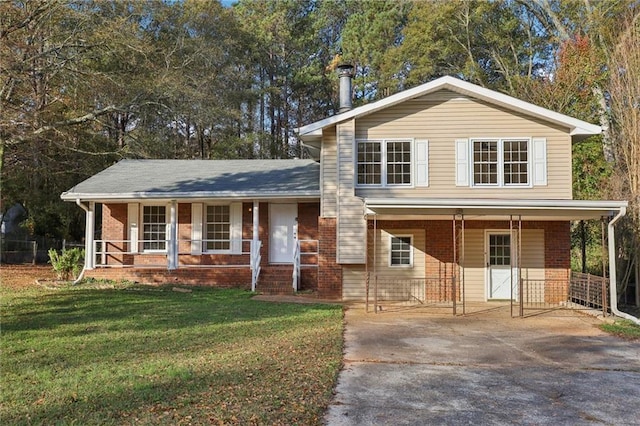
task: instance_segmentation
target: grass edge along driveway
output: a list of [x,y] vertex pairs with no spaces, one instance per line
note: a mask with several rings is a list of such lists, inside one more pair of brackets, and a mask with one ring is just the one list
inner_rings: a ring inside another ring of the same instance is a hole
[[2,289],[2,335],[0,424],[159,424],[321,424],[342,362],[343,315],[341,306],[274,303],[251,300],[252,294],[244,291],[195,288],[189,293],[174,292],[169,288],[130,286],[108,289],[98,289],[85,287],[57,290],[31,289]]

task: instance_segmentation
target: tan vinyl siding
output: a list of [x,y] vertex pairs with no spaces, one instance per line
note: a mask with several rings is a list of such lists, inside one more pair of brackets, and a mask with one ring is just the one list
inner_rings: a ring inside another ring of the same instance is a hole
[[[377,275],[379,296],[385,298],[395,289],[394,284],[388,284],[392,281],[407,279],[423,279],[425,275],[425,229],[401,229],[385,230],[377,229],[377,240],[375,245],[377,254],[374,269],[373,254],[374,246],[373,241],[374,235],[373,230],[369,230],[368,240],[369,262],[368,268],[370,275],[370,297],[373,298],[374,275]],[[343,301],[353,300],[364,301],[366,297],[366,267],[362,265],[349,265],[343,267]],[[390,246],[390,235],[407,236],[412,236],[413,252],[413,267],[389,266]]]
[[[486,296],[486,245],[484,229],[470,229],[465,231],[465,246],[464,273],[465,295],[467,301],[486,301]],[[523,229],[522,234],[521,271],[523,278],[544,280],[544,229]],[[512,244],[516,245],[515,238]]]
[[[377,253],[375,265],[376,273],[379,280],[397,280],[417,278],[420,279],[425,277],[425,229],[401,229],[385,230],[377,229],[377,236],[376,249]],[[413,264],[411,267],[405,266],[390,266],[390,240],[392,235],[399,236],[411,236],[413,249]],[[373,250],[373,245],[371,241],[369,250]],[[371,264],[370,269],[375,267]]]
[[335,126],[324,130],[323,137],[321,160],[321,190],[322,192],[321,217],[336,217],[337,171],[337,155],[336,132]]
[[465,253],[463,267],[464,265],[464,289],[466,301],[486,301],[485,286],[485,258],[484,229],[467,229],[464,234],[464,239]]
[[364,265],[345,265],[342,270],[343,283],[342,290],[342,299],[345,301],[364,301],[366,297],[366,273]]
[[[429,187],[401,188],[357,188],[356,194],[366,197],[420,196],[449,198],[450,197],[493,198],[497,196],[507,198],[556,199],[572,199],[571,164],[571,141],[568,130],[509,110],[451,92],[442,90],[383,110],[358,119],[356,125],[356,139],[404,138],[427,139],[429,143]],[[475,188],[455,186],[455,139],[482,138],[508,138],[512,137],[547,138],[547,185],[528,188]]]
[[354,122],[350,121],[337,125],[338,141],[338,155],[339,159],[338,176],[337,221],[337,262],[344,264],[365,264],[365,257],[366,222],[364,218],[364,202],[354,194],[354,152],[353,147],[354,143]]

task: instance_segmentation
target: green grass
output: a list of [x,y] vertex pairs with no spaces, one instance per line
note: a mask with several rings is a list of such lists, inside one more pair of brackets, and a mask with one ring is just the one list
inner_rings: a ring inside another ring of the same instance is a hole
[[601,324],[600,327],[602,330],[620,337],[633,340],[640,339],[640,327],[634,323],[628,320],[618,320],[611,324]]
[[164,288],[126,287],[110,289],[70,288],[59,290],[2,290],[2,335],[0,424],[321,424],[342,360],[342,311],[340,306],[273,303],[250,300],[251,294],[240,290],[194,289],[193,293],[179,293]]

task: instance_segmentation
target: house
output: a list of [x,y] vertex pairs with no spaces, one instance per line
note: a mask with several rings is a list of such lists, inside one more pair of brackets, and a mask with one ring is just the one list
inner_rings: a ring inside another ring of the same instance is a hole
[[[627,202],[572,200],[571,144],[601,132],[600,127],[452,77],[444,77],[358,108],[351,108],[351,69],[340,67],[341,113],[296,129],[313,160],[123,160],[62,194],[63,200],[74,201],[87,212],[86,275],[149,282],[179,282],[241,287],[261,291],[314,289],[320,297],[347,300],[366,300],[373,291],[380,300],[411,299],[449,302],[536,299],[549,303],[564,301],[570,273],[570,221],[608,218],[611,274],[615,279],[613,225],[625,212]],[[101,240],[94,240],[94,216],[97,203],[102,205]]]

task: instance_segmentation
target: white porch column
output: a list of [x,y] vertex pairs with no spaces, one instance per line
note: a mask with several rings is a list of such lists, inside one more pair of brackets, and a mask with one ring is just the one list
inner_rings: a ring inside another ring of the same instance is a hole
[[172,200],[170,206],[170,215],[169,238],[167,250],[168,262],[168,270],[174,270],[178,268],[178,254],[177,231],[177,204],[176,200]]
[[259,264],[260,260],[259,253],[260,248],[259,241],[259,203],[256,199],[253,202],[252,215],[253,213],[252,234],[252,241],[251,246],[250,261],[252,277],[251,289],[253,293],[256,291],[257,281],[259,273],[260,266]]
[[253,225],[252,238],[255,243],[259,240],[259,202],[255,200],[253,202],[253,211],[252,209],[253,217]]
[[94,269],[95,265],[95,246],[94,242],[95,222],[95,202],[88,202],[88,208],[85,215],[85,269]]

